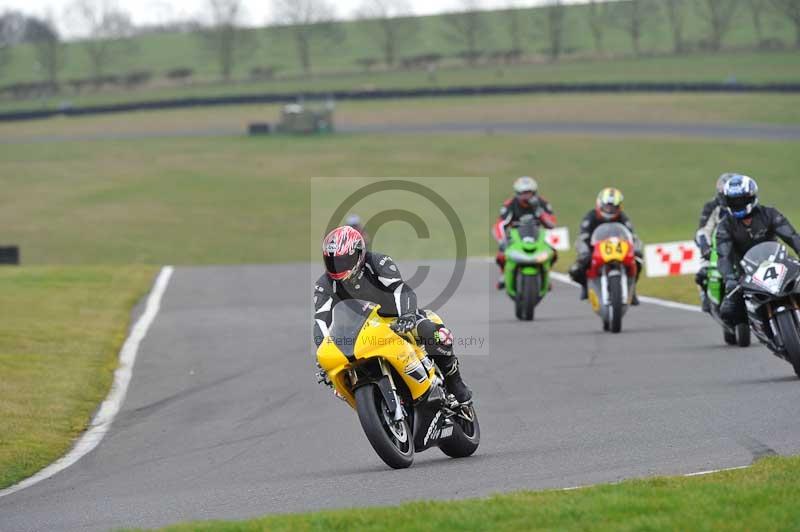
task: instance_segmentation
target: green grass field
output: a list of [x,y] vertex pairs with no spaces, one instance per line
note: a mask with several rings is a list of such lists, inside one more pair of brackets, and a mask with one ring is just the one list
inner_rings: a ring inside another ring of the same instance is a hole
[[31,475],[63,455],[86,428],[95,409],[108,392],[117,362],[117,353],[125,337],[130,310],[138,299],[145,294],[156,271],[155,267],[145,266],[81,267],[40,266],[0,269],[0,360],[0,488],[11,485]]
[[[793,26],[774,9],[764,12],[764,38],[781,40],[787,47],[785,51],[753,52],[757,39],[749,11],[743,2],[736,13],[724,43],[729,49],[719,53],[700,52],[683,56],[673,56],[670,29],[663,8],[648,17],[642,39],[644,57],[634,58],[628,34],[617,24],[608,23],[604,37],[604,52],[597,54],[588,27],[586,6],[568,6],[564,49],[568,52],[558,63],[550,63],[542,56],[547,46],[542,24],[545,14],[539,7],[521,10],[522,45],[527,63],[515,66],[480,65],[469,69],[453,58],[446,60],[433,78],[424,70],[408,71],[380,68],[366,74],[355,64],[360,58],[381,56],[366,22],[342,22],[342,38],[333,42],[318,41],[312,48],[313,78],[304,77],[297,63],[293,39],[285,28],[265,28],[250,30],[259,46],[243,56],[233,72],[234,83],[219,83],[215,59],[193,34],[176,33],[143,35],[134,39],[134,48],[116,59],[108,73],[121,74],[143,70],[153,72],[157,81],[135,90],[90,91],[77,95],[70,92],[35,100],[1,100],[0,110],[6,111],[36,107],[55,107],[65,102],[82,105],[187,97],[262,93],[442,86],[558,82],[681,81],[797,82],[800,78],[800,54],[792,50],[795,38]],[[465,47],[449,34],[442,16],[419,17],[419,30],[413,37],[404,39],[398,54],[403,58],[431,52],[452,56]],[[484,26],[478,47],[488,52],[512,48],[507,11],[484,12]],[[0,85],[40,80],[41,76],[30,45],[15,47],[11,63],[0,75]],[[80,43],[69,43],[66,52],[67,61],[61,80],[89,77],[86,55]],[[699,0],[687,1],[685,39],[692,44],[706,38],[708,31],[698,13]],[[196,72],[193,84],[176,86],[163,81],[164,73],[175,67],[190,67]],[[276,67],[275,80],[254,83],[247,78],[252,67]]]
[[722,82],[734,79],[742,83],[800,82],[800,55],[796,52],[741,52],[711,55],[667,56],[652,58],[623,58],[612,60],[575,60],[498,68],[493,66],[481,66],[470,68],[455,66],[440,69],[433,80],[423,71],[378,71],[371,73],[352,72],[320,75],[310,80],[305,78],[278,79],[267,82],[239,82],[231,84],[214,84],[200,83],[181,87],[155,86],[129,90],[90,91],[80,94],[65,93],[33,100],[27,99],[18,100],[0,99],[0,111],[56,108],[66,102],[78,106],[179,98],[245,95],[254,94],[320,92],[336,90],[368,90],[505,84],[638,81],[645,82]]
[[197,84],[180,87],[156,86],[123,91],[119,90],[91,91],[78,95],[68,93],[32,100],[0,99],[0,111],[55,108],[67,103],[78,106],[196,97],[204,97],[339,90],[408,89],[412,88],[540,83],[614,82],[631,81],[658,82],[721,82],[735,80],[745,83],[796,82],[800,80],[800,55],[796,52],[741,52],[710,55],[695,55],[682,57],[668,56],[652,58],[622,58],[611,60],[578,60],[506,67],[480,66],[469,68],[455,66],[441,69],[433,80],[423,71],[390,71],[367,73],[356,72],[318,76],[313,79],[278,79],[267,82],[240,82],[232,84]]
[[[309,240],[311,177],[463,176],[488,178],[489,205],[458,205],[461,214],[478,212],[487,225],[517,175],[534,174],[540,179],[543,192],[555,205],[561,222],[576,234],[578,219],[588,210],[599,187],[615,184],[625,192],[627,209],[646,243],[692,238],[700,206],[711,194],[716,175],[729,169],[745,172],[759,178],[765,203],[777,205],[796,221],[800,213],[791,193],[800,161],[796,142],[782,142],[604,138],[466,134],[462,135],[395,135],[304,137],[173,139],[18,144],[0,153],[5,194],[0,200],[0,224],[5,242],[20,243],[26,264],[117,264],[140,263],[213,264],[308,260],[313,243]],[[709,95],[653,95],[636,97],[531,96],[485,99],[477,106],[468,98],[437,101],[370,103],[341,106],[341,120],[356,124],[482,119],[490,114],[501,119],[588,120],[649,120],[776,121],[795,116],[797,96]],[[222,109],[122,115],[115,123],[126,124],[120,131],[171,131],[244,124],[250,117],[271,115],[277,109],[249,106],[228,113]],[[113,130],[109,116],[0,126],[1,134],[22,139],[47,134],[95,134]],[[689,277],[642,281],[642,293],[694,303],[697,295]],[[472,255],[489,253],[492,244],[482,221],[469,226]],[[432,250],[407,251],[410,256],[431,256]],[[385,246],[392,247],[391,234],[383,234]],[[570,257],[567,253],[559,266],[566,267]],[[289,224],[289,239],[281,229]]]
[[800,458],[766,458],[749,469],[730,471],[698,477],[653,478],[567,491],[518,492],[485,498],[455,501],[419,502],[386,508],[358,508],[290,515],[279,515],[238,522],[213,521],[188,523],[164,528],[164,532],[205,531],[230,532],[348,530],[380,531],[388,528],[407,531],[452,530],[479,531],[555,530],[574,531],[624,531],[685,530],[712,531],[797,530],[800,525],[800,514],[796,495],[800,485]]
[[[325,137],[302,137],[177,139],[16,145],[0,153],[4,194],[0,202],[0,222],[4,240],[21,244],[24,261],[29,264],[162,263],[197,264],[308,260],[310,177],[473,176],[490,178],[490,205],[458,205],[462,216],[495,208],[509,194],[511,181],[520,174],[538,175],[544,194],[554,203],[561,221],[575,231],[581,215],[592,206],[597,190],[608,185],[618,186],[626,193],[626,207],[646,242],[691,238],[701,204],[712,194],[715,177],[727,169],[745,172],[759,178],[765,204],[775,204],[796,220],[800,215],[793,191],[800,159],[797,143],[780,142],[525,136],[521,135],[340,135]],[[488,227],[476,229],[479,238],[488,237]]]

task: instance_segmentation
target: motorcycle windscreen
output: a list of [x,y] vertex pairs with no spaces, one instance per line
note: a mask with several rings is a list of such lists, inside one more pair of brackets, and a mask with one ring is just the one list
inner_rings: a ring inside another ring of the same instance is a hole
[[630,242],[633,242],[633,236],[629,229],[624,225],[615,221],[614,223],[605,223],[596,228],[591,237],[591,245],[595,245],[600,242],[613,238],[616,238]]
[[539,225],[533,220],[526,220],[518,225],[518,230],[520,238],[525,241],[535,242],[538,239],[540,231]]
[[786,247],[776,242],[772,241],[758,244],[750,249],[745,255],[742,262],[747,274],[753,274],[759,266],[766,262],[773,262],[786,259]]
[[758,292],[764,292],[774,295],[778,295],[784,292],[794,292],[797,276],[797,264],[789,255],[786,246],[775,242],[765,242],[755,246],[748,251],[741,263],[746,273],[744,284],[745,289]]
[[334,306],[333,311],[332,324],[329,330],[329,336],[340,351],[349,359],[353,359],[357,340],[360,332],[376,305],[366,301],[355,299],[349,299],[341,302]]

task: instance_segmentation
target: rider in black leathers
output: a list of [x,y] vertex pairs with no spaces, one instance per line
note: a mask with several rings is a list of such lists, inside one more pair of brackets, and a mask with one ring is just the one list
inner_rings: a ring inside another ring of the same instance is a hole
[[[600,192],[597,198],[595,208],[588,212],[581,221],[579,238],[577,244],[578,255],[574,264],[570,267],[569,274],[573,281],[581,286],[580,300],[588,299],[586,274],[591,262],[592,251],[591,238],[595,230],[602,224],[617,222],[627,227],[636,239],[637,282],[641,272],[642,255],[638,239],[631,221],[622,208],[622,193],[616,189],[608,188]],[[632,305],[640,304],[635,292],[632,296]]]
[[726,294],[720,309],[721,318],[731,327],[747,321],[744,301],[740,288],[740,261],[753,246],[766,241],[775,241],[777,236],[793,249],[796,253],[800,253],[800,237],[786,217],[775,208],[758,205],[758,187],[751,177],[736,175],[725,185],[724,194],[728,215],[720,222],[717,232],[718,269],[725,280]]
[[330,329],[335,305],[342,300],[359,299],[381,305],[379,312],[382,316],[398,317],[392,328],[399,333],[412,333],[431,359],[436,363],[444,376],[446,389],[461,403],[470,401],[472,393],[460,376],[459,362],[453,351],[453,335],[445,326],[430,320],[425,310],[417,308],[417,296],[412,288],[404,282],[397,266],[390,256],[367,251],[363,237],[353,227],[343,226],[332,231],[323,242],[323,251],[327,272],[317,280],[314,291],[315,316],[314,329],[314,341],[318,347]]

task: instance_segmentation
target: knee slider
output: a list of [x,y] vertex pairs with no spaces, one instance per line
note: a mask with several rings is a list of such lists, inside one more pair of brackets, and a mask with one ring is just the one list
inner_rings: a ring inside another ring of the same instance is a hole
[[453,335],[447,328],[430,320],[422,320],[417,327],[417,333],[425,349],[430,356],[452,356]]

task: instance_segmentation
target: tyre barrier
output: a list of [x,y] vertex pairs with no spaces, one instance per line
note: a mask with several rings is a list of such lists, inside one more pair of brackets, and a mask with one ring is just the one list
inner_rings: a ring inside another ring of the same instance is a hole
[[20,255],[18,246],[0,246],[0,264],[9,265],[20,265]]
[[269,135],[271,132],[271,127],[269,123],[252,123],[248,125],[248,134],[251,136],[256,136]]

